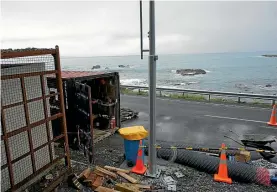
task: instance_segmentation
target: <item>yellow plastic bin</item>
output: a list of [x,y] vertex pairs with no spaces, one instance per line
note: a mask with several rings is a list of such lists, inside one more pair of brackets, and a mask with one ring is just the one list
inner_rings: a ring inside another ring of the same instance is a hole
[[[135,165],[136,163],[137,155],[139,147],[139,143],[141,139],[144,146],[143,138],[144,140],[148,135],[148,133],[143,126],[134,126],[132,127],[128,127],[119,129],[119,130],[120,135],[124,138],[124,145],[125,155],[127,163],[128,166],[131,167]],[[143,160],[144,158],[144,149],[143,151]]]

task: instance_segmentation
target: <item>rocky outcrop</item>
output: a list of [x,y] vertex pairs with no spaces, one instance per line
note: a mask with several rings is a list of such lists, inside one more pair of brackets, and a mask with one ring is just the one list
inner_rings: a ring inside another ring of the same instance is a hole
[[126,65],[118,65],[119,68],[130,68],[130,66],[128,65],[124,66]]
[[272,87],[272,85],[270,84],[268,84],[264,87]]
[[277,53],[276,55],[271,55],[267,54],[265,55],[261,55],[264,57],[277,57]]
[[180,70],[176,70],[177,75],[178,74],[181,74],[183,76],[189,76],[202,74],[206,74],[206,71],[202,69],[178,69]]
[[92,71],[94,69],[100,69],[102,67],[100,65],[96,65],[92,67]]

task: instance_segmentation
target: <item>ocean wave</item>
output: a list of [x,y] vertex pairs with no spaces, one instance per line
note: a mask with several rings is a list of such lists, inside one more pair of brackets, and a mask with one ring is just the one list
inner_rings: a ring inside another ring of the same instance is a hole
[[199,84],[199,82],[197,81],[190,81],[188,82],[178,83],[174,83],[173,86],[184,86],[194,84]]
[[137,66],[133,65],[119,65],[115,68],[120,69],[128,69],[137,68]]
[[146,86],[147,84],[147,80],[145,79],[121,79],[120,82],[122,85],[138,86]]
[[[193,77],[197,76],[198,77],[202,77],[203,75],[202,74],[192,75],[184,75],[184,76],[181,74],[176,72],[178,71],[174,69],[175,70],[171,70],[171,73],[175,74],[176,76],[189,77]],[[203,69],[206,73],[210,73],[211,71],[204,69]],[[193,74],[192,72],[191,74]]]

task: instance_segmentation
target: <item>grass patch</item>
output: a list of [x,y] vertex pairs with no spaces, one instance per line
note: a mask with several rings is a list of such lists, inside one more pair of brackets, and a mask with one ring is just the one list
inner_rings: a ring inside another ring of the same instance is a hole
[[[208,102],[215,103],[234,104],[245,105],[261,107],[267,107],[265,108],[271,107],[271,104],[264,103],[259,100],[255,99],[254,98],[253,102],[244,102],[238,103],[238,101],[234,99],[228,99],[224,98],[214,97],[211,96],[210,100],[209,102],[208,95],[190,94],[173,93],[163,92],[157,92],[157,97],[164,97],[168,98],[184,100],[197,101]],[[139,89],[134,90],[126,88],[121,88],[121,94],[131,95],[148,96],[148,91],[142,90],[137,90]]]
[[125,88],[121,88],[120,90],[121,94],[135,95],[139,95],[137,94],[140,93],[133,90]]
[[212,98],[211,97],[210,102],[221,103],[238,103],[234,100],[222,98]]
[[179,94],[170,94],[169,96],[170,98],[181,99],[187,100],[200,101],[205,101],[208,100],[204,97],[206,96],[201,95],[189,94],[183,94],[185,95]]

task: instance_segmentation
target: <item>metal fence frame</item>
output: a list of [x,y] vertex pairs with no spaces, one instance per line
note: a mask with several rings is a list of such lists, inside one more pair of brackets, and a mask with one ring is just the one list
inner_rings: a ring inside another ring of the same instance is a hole
[[[211,99],[211,95],[220,96],[233,97],[237,97],[238,99],[238,103],[240,103],[242,101],[239,99],[243,98],[260,99],[267,100],[271,100],[274,105],[277,99],[277,95],[267,95],[257,94],[239,93],[229,92],[211,91],[202,90],[184,89],[165,88],[161,88],[157,87],[156,90],[157,91],[159,92],[159,96],[162,96],[162,92],[171,92],[182,93],[184,97],[185,92],[186,93],[197,94],[204,95],[208,95],[208,101],[212,100]],[[150,88],[143,86],[131,86],[121,85],[121,88],[130,89],[138,89],[139,94],[141,90],[147,90]]]
[[[1,98],[1,118],[2,130],[1,141],[3,140],[5,147],[7,162],[7,164],[1,166],[1,171],[2,170],[8,167],[11,188],[9,190],[13,191],[18,189],[29,181],[33,179],[38,175],[62,159],[65,158],[67,169],[71,168],[70,156],[69,152],[67,132],[64,103],[63,89],[62,85],[61,72],[60,59],[59,48],[57,45],[55,49],[31,50],[5,52],[1,52],[1,59],[7,59],[33,56],[52,55],[54,59],[55,70],[44,71],[40,72],[33,72],[10,75],[1,76],[1,81],[4,80],[18,78],[20,78],[23,101],[3,106]],[[18,106],[23,104],[25,113],[26,126],[20,128],[10,132],[7,132],[5,118],[5,111],[3,110],[13,107]],[[27,130],[30,151],[17,158],[13,160],[11,158],[11,153],[8,140],[11,137],[23,132]],[[13,165],[16,162],[30,155],[31,157],[32,165],[32,169],[33,174],[26,178],[22,181],[16,184],[14,180]],[[26,90],[24,81],[24,77],[30,77],[32,76],[40,76],[40,83],[42,91],[42,95],[43,96],[28,100],[26,94]],[[43,100],[44,115],[45,113],[44,119],[30,124],[28,109],[28,102]],[[44,144],[36,148],[33,147],[33,143],[32,138],[31,129],[37,126],[42,124],[46,124],[47,134],[47,143]],[[36,169],[34,153],[45,146],[49,147],[50,158],[50,162],[43,167],[37,170]],[[57,88],[58,92],[53,94],[46,95],[45,85],[45,81],[44,77],[51,74],[56,76],[57,82]],[[47,99],[54,96],[58,96],[60,103],[60,112],[54,115],[50,115],[48,118]],[[49,124],[53,120],[57,119],[62,118],[62,129],[63,133],[55,138],[51,139],[50,134]],[[65,146],[65,154],[56,158],[53,157],[51,144],[58,140],[64,138]]]

